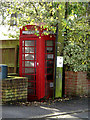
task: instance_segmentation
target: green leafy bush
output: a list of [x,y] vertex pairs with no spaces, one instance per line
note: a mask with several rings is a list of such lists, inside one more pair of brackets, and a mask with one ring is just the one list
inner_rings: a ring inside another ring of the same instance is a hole
[[87,50],[86,50],[84,45],[81,44],[81,46],[76,44],[68,44],[70,45],[66,45],[63,52],[64,56],[64,64],[66,68],[66,70],[71,71],[76,71],[74,72],[81,71],[87,71]]

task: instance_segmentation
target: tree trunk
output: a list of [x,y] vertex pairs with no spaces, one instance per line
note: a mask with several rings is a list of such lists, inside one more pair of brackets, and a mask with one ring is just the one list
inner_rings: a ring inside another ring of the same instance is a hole
[[[56,46],[56,63],[57,61],[57,56],[62,56],[63,54],[64,40],[64,36],[62,31],[63,27],[62,23],[62,19],[65,18],[65,2],[61,2],[60,5],[61,5],[61,9],[59,9],[58,14],[59,23],[58,26],[58,35],[57,39],[56,43],[57,41]],[[58,97],[62,97],[62,75],[63,67],[57,67],[57,63],[56,66],[56,76],[55,81],[56,79],[55,84],[55,97],[57,98]]]

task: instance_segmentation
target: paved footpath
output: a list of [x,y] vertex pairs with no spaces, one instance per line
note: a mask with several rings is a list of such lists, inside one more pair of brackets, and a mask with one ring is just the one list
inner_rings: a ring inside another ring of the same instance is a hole
[[22,105],[24,106],[7,105],[3,105],[2,108],[2,120],[22,120],[19,118],[23,118],[23,120],[36,119],[36,120],[39,119],[43,120],[58,119],[67,118],[69,120],[70,118],[74,120],[75,118],[75,120],[79,119],[77,120],[82,120],[83,118],[88,120],[89,118],[90,111],[89,108],[89,102],[90,98],[73,98],[75,99],[64,100],[60,101],[60,100],[50,104],[46,103],[48,104],[43,104],[37,105],[37,106],[33,104],[33,105],[28,106]]

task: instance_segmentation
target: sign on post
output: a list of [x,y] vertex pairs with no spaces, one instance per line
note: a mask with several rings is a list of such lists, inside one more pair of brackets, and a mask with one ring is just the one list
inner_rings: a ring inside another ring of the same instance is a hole
[[56,78],[56,83],[55,86],[56,84],[55,89],[55,98],[62,97],[62,80],[63,66],[63,57],[61,56],[57,56],[57,68],[56,68],[58,72],[57,71]]
[[63,67],[63,57],[59,56],[57,56],[57,67]]

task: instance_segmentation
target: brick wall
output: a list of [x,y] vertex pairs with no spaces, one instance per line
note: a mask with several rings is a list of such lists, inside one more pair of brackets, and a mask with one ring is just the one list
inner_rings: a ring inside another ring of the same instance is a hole
[[2,103],[2,82],[0,78],[0,106]]
[[80,72],[66,71],[65,74],[65,95],[68,96],[83,96],[88,95],[88,86],[87,73],[85,72]]
[[10,102],[20,101],[24,102],[22,101],[27,101],[27,94],[28,80],[26,77],[9,77],[11,78],[7,78],[3,80],[2,81],[2,104]]

